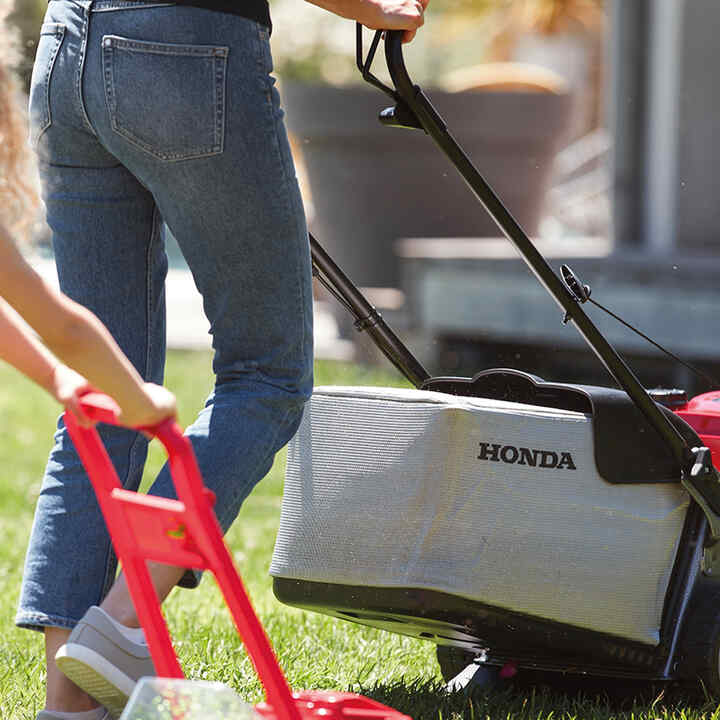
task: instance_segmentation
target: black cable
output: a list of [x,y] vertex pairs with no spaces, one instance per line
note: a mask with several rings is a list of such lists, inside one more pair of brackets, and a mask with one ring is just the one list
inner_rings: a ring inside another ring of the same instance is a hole
[[360,320],[350,304],[345,299],[334,287],[328,279],[323,276],[318,268],[313,263],[313,275],[330,294],[354,317],[356,321]]
[[712,389],[720,387],[720,383],[713,377],[689,363],[683,360],[625,321],[620,317],[593,299],[588,295],[585,299],[615,319],[627,328],[634,332],[648,342],[664,353],[690,370],[710,384]]

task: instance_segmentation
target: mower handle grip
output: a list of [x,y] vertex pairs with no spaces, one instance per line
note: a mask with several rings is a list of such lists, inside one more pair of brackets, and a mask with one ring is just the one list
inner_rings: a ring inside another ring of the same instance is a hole
[[[403,52],[403,30],[377,31],[369,49],[367,57],[363,57],[362,25],[358,22],[356,43],[357,49],[357,64],[365,80],[391,97],[396,103],[395,107],[382,111],[379,120],[386,125],[423,130],[437,138],[448,130],[445,123],[421,89],[413,83],[406,69]],[[372,74],[371,68],[380,40],[383,35],[385,39],[385,57],[393,88],[388,86]]]
[[[404,30],[376,30],[366,57],[363,47],[363,24],[356,22],[356,60],[357,66],[364,79],[370,84],[386,93],[396,101],[401,100],[408,101],[415,93],[415,89],[405,67],[402,47]],[[394,87],[390,87],[373,75],[371,71],[376,52],[380,42],[384,37],[386,63]]]
[[387,67],[394,86],[401,98],[407,102],[413,98],[415,94],[415,88],[406,68],[404,60],[403,49],[403,39],[404,31],[400,30],[394,30],[385,32],[385,54]]

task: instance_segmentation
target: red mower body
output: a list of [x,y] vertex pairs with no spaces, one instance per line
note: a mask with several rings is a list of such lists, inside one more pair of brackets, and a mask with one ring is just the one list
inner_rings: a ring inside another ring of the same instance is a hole
[[695,397],[683,405],[673,408],[673,411],[692,427],[702,439],[706,447],[710,449],[714,466],[720,469],[720,391],[713,391]]

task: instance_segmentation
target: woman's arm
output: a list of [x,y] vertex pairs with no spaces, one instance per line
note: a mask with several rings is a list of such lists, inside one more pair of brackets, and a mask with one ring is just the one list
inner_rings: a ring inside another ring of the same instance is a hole
[[[145,383],[102,324],[94,314],[48,286],[23,258],[4,230],[0,227],[0,296],[32,327],[52,353],[64,363],[82,375],[95,387],[113,397],[121,407],[123,423],[134,426],[151,425],[175,414],[175,402],[172,394],[160,387]],[[0,305],[0,356],[33,379],[64,403],[69,401],[61,397],[73,383],[65,368],[58,368],[53,357],[6,306]]]

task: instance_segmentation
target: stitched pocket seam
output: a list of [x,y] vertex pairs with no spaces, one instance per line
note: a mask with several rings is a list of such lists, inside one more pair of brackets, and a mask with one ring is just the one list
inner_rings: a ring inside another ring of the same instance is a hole
[[[168,44],[133,40],[109,35],[103,37],[102,44],[104,77],[106,102],[113,131],[122,136],[133,145],[161,160],[170,161],[188,160],[220,154],[224,151],[225,99],[228,46],[218,46]],[[118,116],[117,99],[113,61],[113,54],[116,50],[153,55],[205,58],[212,61],[213,126],[211,130],[213,143],[180,150],[165,150],[155,147],[128,128],[124,126]]]
[[42,84],[42,98],[43,108],[42,123],[36,128],[34,134],[31,128],[30,143],[32,147],[37,147],[40,139],[43,134],[52,124],[52,116],[50,106],[50,82],[52,73],[57,56],[65,34],[65,26],[58,23],[44,23],[41,28],[40,36],[47,35],[55,35],[55,45],[52,49],[45,71],[45,75]]

